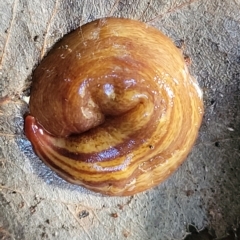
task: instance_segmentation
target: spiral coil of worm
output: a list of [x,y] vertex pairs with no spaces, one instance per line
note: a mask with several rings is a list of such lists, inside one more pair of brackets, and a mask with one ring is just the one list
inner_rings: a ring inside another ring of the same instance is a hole
[[25,134],[30,141],[36,153],[42,160],[46,164],[60,176],[71,183],[78,184],[94,191],[109,195],[123,196],[130,195],[146,190],[158,184],[167,178],[184,160],[191,149],[197,136],[203,113],[202,95],[197,83],[190,75],[180,52],[169,39],[156,29],[140,22],[128,19],[104,18],[84,25],[64,37],[53,48],[34,71],[29,106],[30,110],[29,114],[25,119]]

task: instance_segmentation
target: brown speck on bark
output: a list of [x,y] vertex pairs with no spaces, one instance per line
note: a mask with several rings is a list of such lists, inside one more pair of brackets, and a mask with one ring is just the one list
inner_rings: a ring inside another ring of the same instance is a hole
[[31,206],[30,209],[31,214],[35,213],[36,211],[36,206]]
[[23,202],[24,201],[20,202],[18,206],[20,209],[24,207],[25,203]]
[[126,239],[130,234],[130,232],[125,230],[123,231],[123,235]]
[[78,215],[80,219],[84,218],[89,216],[89,212],[85,210],[82,210],[81,213],[80,211]]
[[193,190],[186,190],[185,193],[186,191],[186,196],[191,196],[195,193],[194,192]]
[[117,213],[113,213],[112,212],[111,217],[116,218],[118,218],[118,214]]
[[187,66],[190,66],[192,61],[191,62],[191,58],[189,56],[185,55],[184,56],[184,60]]
[[119,204],[117,205],[120,210],[123,210],[124,206],[121,204]]

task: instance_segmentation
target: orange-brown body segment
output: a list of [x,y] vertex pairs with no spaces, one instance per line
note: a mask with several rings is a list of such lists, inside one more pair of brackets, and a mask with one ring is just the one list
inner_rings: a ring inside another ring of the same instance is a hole
[[87,24],[67,35],[54,46],[47,56],[34,71],[30,100],[30,113],[25,119],[25,132],[27,137],[31,142],[36,153],[48,166],[68,181],[108,195],[132,195],[157,185],[169,176],[183,161],[191,149],[198,133],[203,113],[203,107],[201,91],[196,81],[190,76],[182,55],[172,42],[158,30],[140,22],[128,19],[104,18]]

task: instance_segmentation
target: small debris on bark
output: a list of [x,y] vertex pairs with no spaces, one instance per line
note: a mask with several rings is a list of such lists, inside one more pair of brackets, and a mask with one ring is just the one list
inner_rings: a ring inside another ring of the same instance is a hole
[[89,212],[85,210],[82,210],[81,213],[80,211],[78,215],[80,219],[84,218],[89,216]]

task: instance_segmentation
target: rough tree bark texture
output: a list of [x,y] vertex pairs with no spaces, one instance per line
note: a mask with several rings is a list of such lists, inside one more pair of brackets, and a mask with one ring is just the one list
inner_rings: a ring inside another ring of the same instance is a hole
[[[139,240],[154,239],[182,239],[186,233],[187,224],[193,224],[199,229],[207,226],[214,229],[218,237],[224,235],[228,228],[237,226],[240,212],[239,196],[240,192],[240,179],[239,175],[240,157],[240,0],[234,0],[163,0],[84,0],[80,1],[48,0],[1,0],[0,5],[0,239],[135,239]],[[65,182],[59,178],[44,165],[33,152],[30,144],[23,134],[23,115],[27,110],[27,105],[22,98],[28,95],[32,71],[57,40],[70,31],[89,21],[106,16],[128,17],[146,22],[161,30],[184,48],[185,54],[189,56],[192,63],[190,69],[199,82],[204,92],[205,114],[199,137],[189,157],[176,173],[164,183],[154,189],[132,197],[120,198],[102,196]]]

